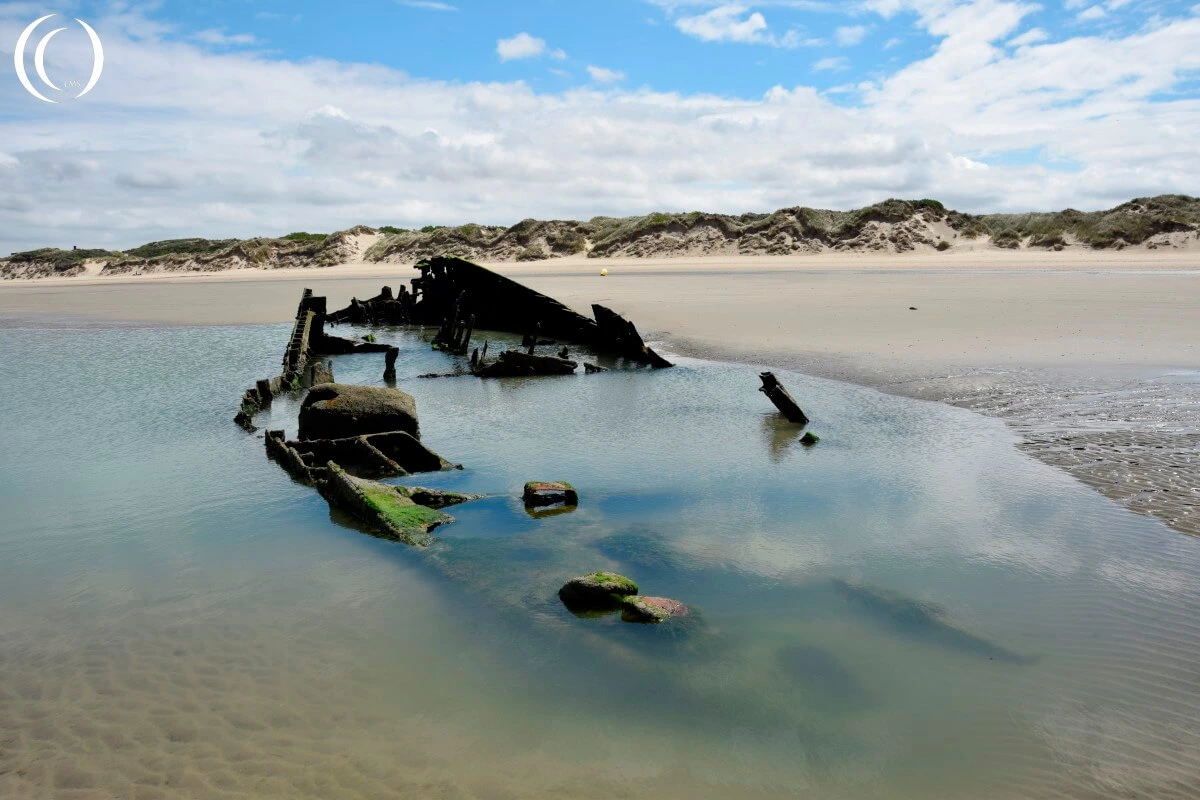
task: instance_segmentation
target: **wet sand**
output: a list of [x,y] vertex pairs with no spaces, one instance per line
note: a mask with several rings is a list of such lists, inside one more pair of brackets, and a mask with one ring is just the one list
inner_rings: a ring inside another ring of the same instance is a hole
[[[679,353],[777,366],[873,386],[889,392],[956,404],[1006,419],[1023,437],[1023,450],[1064,469],[1115,500],[1187,533],[1200,534],[1200,253],[1137,250],[1117,252],[993,252],[889,255],[835,254],[801,257],[566,260],[490,266],[584,311],[595,301],[628,315],[646,333]],[[121,323],[224,324],[285,321],[291,317],[300,285],[329,296],[332,307],[408,280],[414,273],[402,265],[358,264],[325,269],[85,279],[0,283],[0,317],[77,315]]]

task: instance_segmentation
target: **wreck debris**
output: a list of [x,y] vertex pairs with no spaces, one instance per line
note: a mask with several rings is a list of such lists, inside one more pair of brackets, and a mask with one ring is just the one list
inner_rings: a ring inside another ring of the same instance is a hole
[[[477,264],[459,258],[435,257],[414,265],[421,275],[411,280],[411,293],[402,288],[395,294],[385,286],[377,297],[366,301],[352,300],[350,306],[328,315],[330,323],[438,325],[434,348],[465,356],[471,351],[470,342],[475,329],[504,331],[523,335],[522,345],[530,356],[537,345],[559,344],[558,339],[585,345],[648,366],[668,368],[671,364],[645,345],[635,326],[608,308],[593,306],[594,321],[574,311],[558,301]],[[316,316],[326,318],[323,303]],[[486,361],[486,346],[478,363]]]
[[385,358],[385,362],[384,381],[394,381],[396,378],[396,370],[395,366],[399,355],[399,348],[393,346],[386,351]]
[[411,322],[411,312],[414,298],[402,284],[394,295],[390,287],[384,286],[376,297],[363,301],[353,298],[347,307],[337,312],[328,315],[328,321],[333,324],[357,324],[364,325],[387,324],[406,324]]
[[569,483],[561,481],[557,482],[540,482],[535,481],[524,484],[523,497],[524,502],[527,507],[538,507],[558,505],[577,506],[579,501],[578,494],[574,487]]
[[[413,490],[354,477],[333,462],[328,462],[326,479],[318,484],[318,489],[330,504],[354,516],[382,537],[423,548],[432,542],[431,532],[438,526],[453,521],[453,517],[438,509],[417,503],[412,496]],[[455,502],[465,502],[476,497],[459,494]],[[450,505],[448,493],[439,493],[439,498]]]
[[268,431],[266,438],[268,454],[296,479],[313,486],[325,477],[325,465],[333,460],[357,477],[372,478],[399,477],[413,473],[450,470],[456,468],[406,432],[398,431],[338,439],[329,439],[286,441],[284,431]]
[[340,439],[368,434],[403,431],[419,439],[419,426],[415,398],[399,389],[329,383],[314,386],[304,400],[299,413],[300,439]]
[[482,378],[515,377],[545,375],[562,375],[574,373],[578,366],[577,362],[552,356],[543,356],[528,354],[513,349],[501,353],[497,360],[491,364],[478,366],[473,373]]
[[458,355],[465,355],[468,350],[475,323],[475,315],[471,314],[465,320],[462,305],[465,291],[456,301],[453,307],[452,315],[444,321],[432,343],[433,349],[446,351]]
[[246,391],[234,422],[249,431],[254,432],[253,416],[270,405],[273,398],[279,394],[310,386],[333,382],[332,362],[326,362],[322,356],[364,352],[390,352],[393,346],[368,342],[358,342],[327,335],[324,331],[326,316],[326,298],[314,296],[312,290],[305,288],[282,361],[282,373],[274,378],[257,380],[255,388]]
[[626,320],[614,311],[598,304],[593,304],[592,309],[598,328],[598,342],[612,352],[629,360],[650,365],[656,368],[663,368],[673,366],[645,344],[633,323]]
[[414,398],[400,390],[332,383],[332,362],[324,362],[322,355],[361,352],[385,352],[385,374],[394,377],[399,348],[373,342],[373,335],[360,342],[324,335],[326,300],[305,289],[283,360],[283,375],[259,381],[245,393],[236,421],[249,430],[254,430],[252,418],[281,392],[312,385],[299,414],[300,438],[289,442],[283,430],[269,430],[264,440],[268,455],[297,480],[316,487],[332,506],[340,508],[365,523],[376,535],[418,546],[429,544],[433,528],[454,519],[439,509],[478,497],[430,489],[411,489],[378,483],[368,478],[404,476],[412,472],[458,469],[419,442],[419,425]]
[[763,385],[759,388],[789,421],[802,425],[808,425],[809,419],[772,372],[767,371],[759,374]]
[[260,406],[264,408],[270,406],[272,402],[274,393],[271,385],[271,381],[266,379],[261,379],[256,382],[256,390],[258,394],[258,399]]
[[584,342],[591,341],[596,324],[555,300],[472,262],[456,258],[436,257],[417,263],[416,267],[421,276],[412,280],[413,294],[416,299],[410,321],[419,324],[442,324],[453,317],[456,304],[463,319],[474,313],[478,328],[525,334],[534,323],[541,323],[541,334]]

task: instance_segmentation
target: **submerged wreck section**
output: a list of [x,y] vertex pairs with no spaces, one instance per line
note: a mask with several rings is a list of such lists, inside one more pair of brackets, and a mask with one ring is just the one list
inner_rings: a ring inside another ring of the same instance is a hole
[[324,356],[361,352],[382,352],[388,354],[389,363],[394,364],[390,345],[353,341],[325,334],[327,298],[314,296],[312,290],[305,288],[301,299],[282,361],[281,374],[269,379],[258,380],[255,386],[244,393],[240,409],[233,421],[248,431],[254,431],[253,417],[260,411],[270,406],[275,396],[310,386],[333,382],[332,363],[325,361]]
[[310,485],[316,485],[327,477],[327,463],[335,462],[356,476],[370,478],[402,477],[413,473],[448,470],[456,468],[406,432],[400,431],[338,439],[287,441],[283,430],[267,431],[266,444],[268,454],[297,480]]
[[597,305],[592,306],[595,319],[587,318],[554,299],[473,262],[453,257],[434,257],[414,265],[421,275],[411,280],[411,291],[402,286],[395,292],[384,286],[379,295],[366,301],[352,300],[349,306],[328,315],[330,323],[367,324],[415,324],[440,327],[434,346],[463,356],[469,352],[474,329],[510,332],[524,336],[527,345],[537,345],[543,337],[586,345],[595,350],[655,368],[671,367],[671,363],[646,346],[635,326],[610,309]]
[[415,398],[398,389],[332,383],[332,364],[323,356],[359,352],[385,353],[385,376],[393,375],[399,349],[390,345],[344,339],[325,334],[326,300],[305,288],[282,361],[282,375],[260,381],[246,393],[235,422],[254,431],[253,416],[270,405],[275,395],[310,387],[299,414],[299,439],[289,442],[283,430],[269,430],[264,438],[268,456],[298,481],[318,489],[331,505],[351,515],[379,536],[421,546],[431,542],[430,531],[453,518],[438,509],[476,498],[447,492],[391,486],[370,480],[457,468],[421,443]]
[[553,356],[544,356],[511,350],[500,353],[496,361],[486,365],[480,359],[473,368],[473,375],[484,378],[515,377],[542,375],[564,375],[573,374],[578,366],[578,362]]
[[[453,521],[453,517],[439,509],[445,506],[477,499],[470,495],[460,495],[388,485],[354,477],[331,461],[328,465],[328,477],[317,486],[330,504],[354,516],[382,537],[421,547],[432,543],[431,531],[438,526]],[[433,501],[428,505],[417,501],[423,499]]]

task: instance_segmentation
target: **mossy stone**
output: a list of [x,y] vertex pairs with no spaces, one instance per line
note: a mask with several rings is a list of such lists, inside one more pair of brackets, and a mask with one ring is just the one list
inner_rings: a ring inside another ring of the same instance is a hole
[[638,585],[629,578],[610,572],[593,572],[570,580],[559,589],[559,596],[563,603],[572,611],[606,610],[618,607],[623,597],[637,595]]

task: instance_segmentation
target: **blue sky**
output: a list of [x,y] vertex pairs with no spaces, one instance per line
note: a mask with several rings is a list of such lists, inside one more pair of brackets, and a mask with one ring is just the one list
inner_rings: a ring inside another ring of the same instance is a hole
[[[623,73],[625,85],[688,93],[706,92],[743,97],[758,97],[775,85],[805,84],[827,91],[884,75],[929,54],[940,39],[918,25],[918,4],[841,2],[817,0],[724,3],[659,0],[508,0],[345,0],[341,2],[212,0],[194,3],[165,2],[149,15],[175,25],[178,37],[208,36],[215,48],[254,48],[279,58],[296,60],[315,58],[383,64],[420,77],[457,81],[525,81],[540,91],[555,91],[590,80],[588,65]],[[1196,16],[1195,0],[1114,0],[1101,1],[1022,3],[1030,10],[1009,40],[1051,43],[1089,36],[1117,36],[1172,19]],[[546,43],[543,54],[500,58],[497,42],[523,34]]]
[[[1136,195],[1168,192],[1199,193],[1200,3],[1163,0],[848,0],[744,0],[532,0],[493,3],[474,0],[120,2],[0,2],[0,175],[10,192],[0,203],[0,250],[80,239],[112,245],[174,235],[242,235],[365,224],[512,223],[524,217],[583,217],[667,210],[761,211],[799,204],[843,208],[892,197],[934,196],[967,211],[1108,207]],[[49,12],[63,15],[39,28],[66,27],[44,54],[52,80],[85,79],[92,60],[87,38],[69,17],[89,20],[105,41],[105,74],[89,96],[47,105],[25,94],[12,71],[13,45],[24,26]]]

